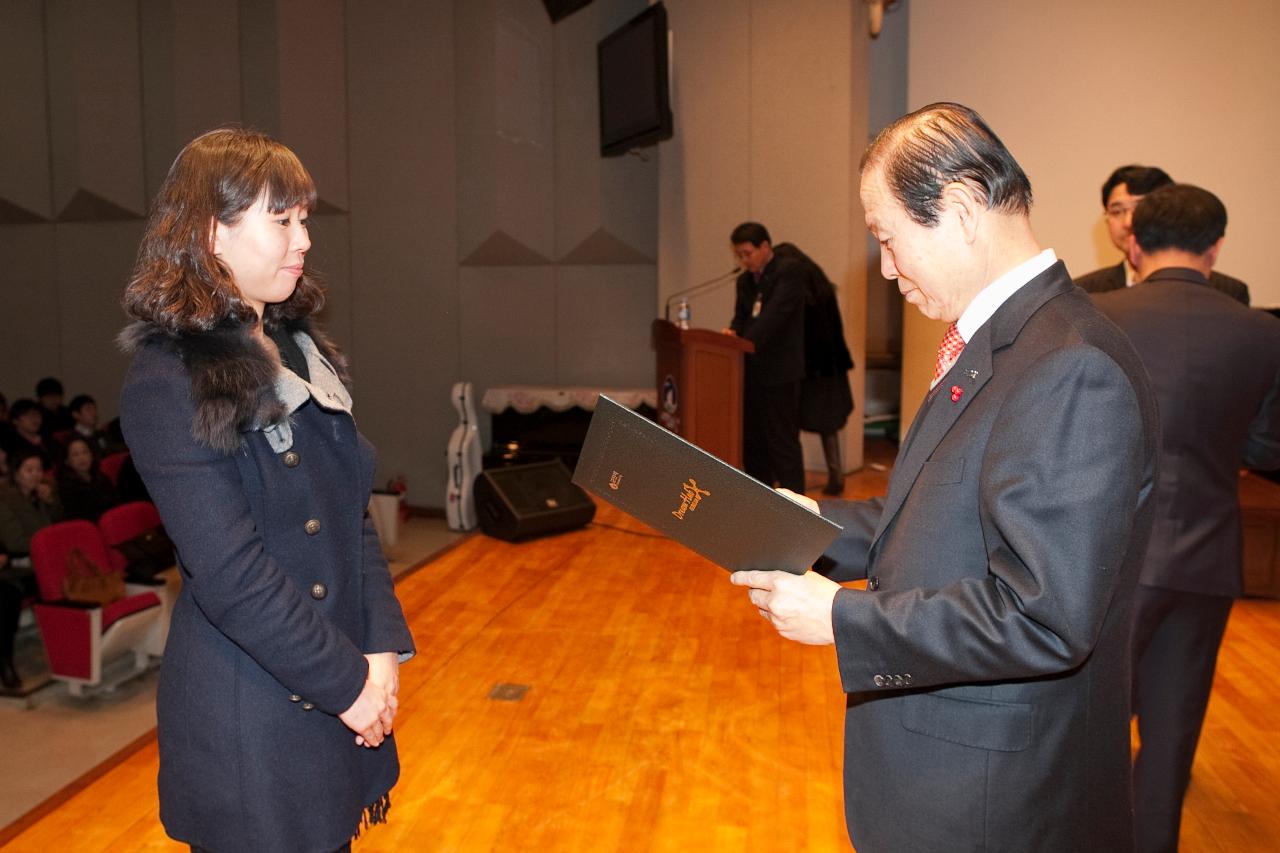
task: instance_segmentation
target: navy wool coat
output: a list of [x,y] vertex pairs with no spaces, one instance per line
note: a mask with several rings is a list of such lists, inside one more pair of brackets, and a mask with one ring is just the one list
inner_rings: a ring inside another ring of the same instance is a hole
[[375,451],[355,428],[340,355],[307,325],[288,330],[306,354],[310,383],[287,371],[282,375],[244,327],[227,324],[208,333],[173,337],[145,324],[134,324],[122,333],[122,345],[135,354],[123,391],[121,414],[126,444],[176,546],[183,585],[173,616],[157,693],[161,820],[172,838],[213,851],[331,851],[343,845],[367,823],[383,821],[399,768],[392,737],[375,750],[355,745],[353,733],[337,718],[360,694],[368,672],[364,654],[393,651],[408,659],[414,646],[366,507],[375,470]]

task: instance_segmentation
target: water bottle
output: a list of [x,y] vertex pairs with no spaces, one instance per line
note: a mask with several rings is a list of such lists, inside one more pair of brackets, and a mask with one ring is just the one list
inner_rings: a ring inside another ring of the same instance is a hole
[[680,329],[685,330],[690,329],[691,311],[689,303],[687,299],[681,299],[678,304],[677,315],[677,325]]

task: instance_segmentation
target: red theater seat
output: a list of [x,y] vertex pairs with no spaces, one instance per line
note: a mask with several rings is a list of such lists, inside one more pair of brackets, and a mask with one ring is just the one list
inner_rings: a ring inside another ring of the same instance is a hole
[[[41,598],[33,607],[54,678],[67,682],[72,695],[80,695],[86,686],[111,688],[148,668],[156,636],[165,628],[161,620],[166,614],[162,602],[163,584],[158,588],[134,584],[126,584],[126,597],[104,606],[67,601],[63,592],[68,556],[73,549],[79,549],[88,560],[107,571],[120,571],[112,566],[107,546],[96,526],[89,522],[77,520],[50,525],[32,536],[31,557]],[[103,665],[131,653],[133,657],[132,668],[106,683],[103,677]]]

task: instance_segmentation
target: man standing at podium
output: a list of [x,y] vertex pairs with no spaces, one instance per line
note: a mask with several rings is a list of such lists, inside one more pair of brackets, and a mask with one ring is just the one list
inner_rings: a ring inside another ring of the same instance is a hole
[[860,193],[868,227],[880,244],[882,271],[924,315],[951,323],[937,357],[934,385],[905,437],[883,501],[823,501],[820,512],[845,528],[828,552],[839,580],[867,577],[866,590],[844,588],[822,575],[761,571],[736,572],[732,582],[749,587],[750,601],[784,637],[809,644],[833,644],[846,701],[844,788],[847,828],[859,853],[953,850],[1128,853],[1133,847],[1130,781],[1128,639],[1136,576],[1151,527],[1158,437],[1157,408],[1142,363],[1121,331],[1104,319],[1049,249],[1042,250],[1030,228],[1031,185],[1008,150],[974,110],[942,102],[905,116],[881,132],[864,157]]
[[795,259],[774,255],[768,230],[760,223],[746,222],[736,227],[730,236],[734,255],[744,270],[736,282],[735,312],[728,332],[752,341],[756,351],[745,358],[743,404],[743,456],[745,472],[768,485],[778,485],[796,492],[804,492],[804,467],[799,435],[801,385],[805,372],[804,308],[805,296],[805,272]]

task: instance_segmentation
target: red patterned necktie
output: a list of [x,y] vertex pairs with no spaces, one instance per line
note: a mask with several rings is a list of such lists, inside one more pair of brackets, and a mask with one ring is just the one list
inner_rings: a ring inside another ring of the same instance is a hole
[[959,332],[957,325],[953,322],[948,328],[940,343],[935,364],[935,368],[931,387],[936,384],[943,377],[958,358],[965,346],[964,340]]

